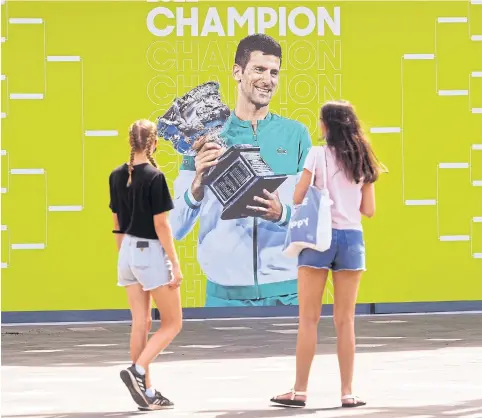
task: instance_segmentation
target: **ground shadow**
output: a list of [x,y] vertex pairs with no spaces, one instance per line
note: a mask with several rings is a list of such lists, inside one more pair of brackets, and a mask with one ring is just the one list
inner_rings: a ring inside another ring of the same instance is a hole
[[[368,406],[356,408],[343,408],[339,407],[329,408],[311,408],[297,409],[278,407],[271,407],[270,409],[256,410],[211,410],[201,411],[205,414],[214,414],[214,418],[270,418],[313,415],[317,415],[318,412],[336,409],[340,411],[340,416],[351,416],[350,411],[363,409],[363,418],[404,418],[421,415],[427,418],[434,417],[449,416],[448,413],[452,416],[462,417],[466,414],[471,417],[480,416],[476,414],[482,414],[482,399],[469,401],[450,405],[434,405],[403,407],[384,407]],[[460,409],[460,413],[455,412]],[[324,415],[320,413],[320,418]]]
[[[413,416],[422,415],[427,418],[431,417],[435,418],[443,416],[457,416],[462,417],[466,414],[472,417],[479,416],[476,414],[482,413],[482,399],[478,399],[449,405],[434,405],[403,407],[378,407],[374,405],[362,407],[364,418],[405,418]],[[202,410],[190,412],[189,416],[200,417],[205,416],[211,418],[278,418],[300,416],[308,416],[313,415],[323,417],[323,411],[327,411],[340,410],[340,417],[347,416],[351,416],[353,409],[337,407],[327,408],[313,408],[295,409],[271,406],[264,409],[254,410],[239,409],[235,410]],[[118,417],[123,418],[144,416],[153,412],[146,412],[136,411],[128,412],[124,411],[116,412],[90,412],[22,415],[1,415],[5,418],[99,418]],[[159,412],[170,416],[168,410]]]
[[[44,326],[32,327],[17,326],[2,328],[2,366],[57,366],[80,367],[90,366],[101,367],[129,361],[129,324],[99,324],[95,325]],[[156,361],[167,362],[190,360],[213,360],[278,357],[295,355],[297,318],[264,318],[230,321],[219,320],[192,322],[186,322],[181,333]],[[385,316],[369,316],[356,318],[357,352],[362,353],[435,350],[447,347],[482,347],[482,314]],[[332,317],[322,317],[319,326],[319,342],[317,354],[335,354],[337,349]],[[159,326],[158,322],[153,325],[154,331]]]
[[82,412],[72,413],[40,414],[30,414],[2,415],[2,418],[85,418],[127,418],[136,417],[151,416],[152,412],[148,411],[113,411],[111,412]]

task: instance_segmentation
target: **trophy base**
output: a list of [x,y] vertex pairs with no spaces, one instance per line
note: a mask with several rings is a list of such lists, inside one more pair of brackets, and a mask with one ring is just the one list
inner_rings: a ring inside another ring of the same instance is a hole
[[287,176],[273,176],[271,177],[259,178],[249,185],[247,189],[243,190],[242,194],[237,196],[234,200],[228,203],[223,209],[221,217],[222,220],[229,220],[250,217],[259,217],[264,213],[262,212],[251,209],[247,209],[247,206],[264,206],[253,199],[256,196],[266,199],[266,196],[263,191],[265,189],[272,194],[287,178]]
[[260,204],[254,200],[255,196],[266,198],[263,189],[273,192],[287,179],[287,175],[276,175],[261,157],[259,147],[248,145],[237,144],[230,147],[221,157],[216,165],[209,170],[203,178],[203,184],[207,185],[223,206],[222,220],[245,218],[251,216],[261,216],[261,212],[247,208],[247,206],[259,206]]

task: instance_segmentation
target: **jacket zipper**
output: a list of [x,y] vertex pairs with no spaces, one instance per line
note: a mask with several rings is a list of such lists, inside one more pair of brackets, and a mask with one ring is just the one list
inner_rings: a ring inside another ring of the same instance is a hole
[[[258,231],[257,226],[258,228],[258,222],[257,217],[253,217],[253,266],[254,280],[256,292],[256,299],[259,300],[260,298],[259,290],[258,275],[257,276],[258,270]],[[255,146],[258,146],[257,133],[256,127],[252,125],[253,132],[254,138]]]

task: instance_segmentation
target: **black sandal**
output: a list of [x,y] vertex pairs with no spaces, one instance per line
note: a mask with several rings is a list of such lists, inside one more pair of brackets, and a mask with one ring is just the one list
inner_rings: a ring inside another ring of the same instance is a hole
[[290,390],[291,395],[291,399],[278,399],[278,396],[282,396],[283,395],[279,395],[274,397],[270,399],[271,402],[284,406],[302,408],[306,406],[306,402],[302,400],[296,400],[295,397],[298,396],[307,396],[307,392],[300,392],[296,391],[293,389]]
[[349,400],[349,399],[353,400],[353,402],[342,402],[342,407],[350,408],[355,407],[363,406],[366,405],[366,402],[361,400],[360,398],[355,395],[346,395],[341,398],[342,400]]

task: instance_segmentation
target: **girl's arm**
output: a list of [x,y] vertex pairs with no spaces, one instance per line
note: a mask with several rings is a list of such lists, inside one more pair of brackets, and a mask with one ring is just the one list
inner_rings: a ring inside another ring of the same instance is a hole
[[[120,233],[114,233],[115,240],[117,247],[118,251],[120,251],[121,246],[124,236],[124,234]],[[112,216],[113,216],[114,230],[115,231],[119,231],[120,228],[118,218],[117,213],[113,213]]]
[[369,218],[375,215],[375,192],[374,183],[367,183],[362,186],[362,199],[360,209],[361,214]]
[[180,286],[183,279],[183,276],[174,243],[172,230],[170,225],[167,211],[165,212],[154,215],[154,225],[156,233],[163,248],[172,265],[172,277],[169,286],[176,288]]
[[175,247],[173,237],[172,231],[168,216],[168,211],[154,215],[154,224],[155,230],[160,242],[168,257],[172,264],[173,270],[179,269],[180,267],[179,261]]
[[308,189],[311,183],[312,173],[311,171],[305,168],[302,173],[301,177],[295,188],[293,199],[295,205],[300,205],[303,201],[306,195]]

